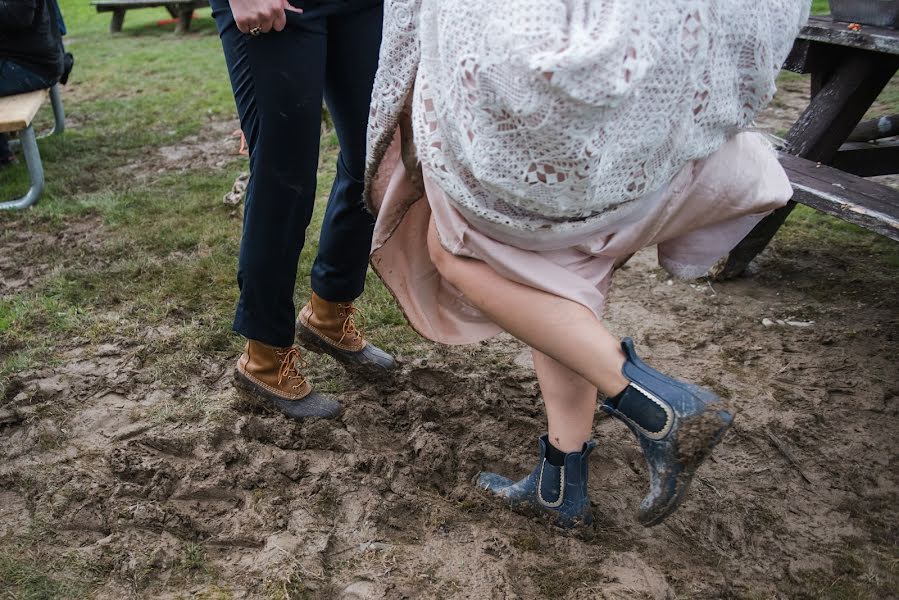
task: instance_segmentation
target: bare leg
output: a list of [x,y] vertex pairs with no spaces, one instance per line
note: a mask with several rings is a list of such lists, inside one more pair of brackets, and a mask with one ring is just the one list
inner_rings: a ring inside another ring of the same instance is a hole
[[429,255],[441,274],[498,325],[535,349],[535,365],[546,405],[550,443],[566,454],[563,466],[549,462],[544,439],[540,438],[544,455],[531,474],[516,482],[495,473],[483,472],[478,476],[478,486],[505,500],[511,507],[522,506],[554,515],[558,526],[571,527],[592,522],[587,489],[586,462],[595,444],[589,441],[596,396],[587,397],[593,385],[608,396],[623,395],[610,405],[611,415],[628,425],[640,441],[649,473],[649,491],[640,505],[638,517],[643,526],[655,526],[677,509],[687,492],[695,472],[732,424],[733,416],[712,392],[675,380],[638,361],[631,341],[628,350],[634,386],[621,374],[626,358],[619,344],[590,310],[580,304],[506,279],[482,261],[457,257],[442,248],[432,219],[428,234]]
[[593,419],[596,410],[597,388],[582,377],[553,359],[534,349],[533,354],[535,368],[543,397],[547,416],[549,440],[554,447],[566,453],[582,451],[583,443],[591,438]]
[[428,234],[428,246],[430,255],[440,274],[464,294],[466,298],[498,325],[515,337],[579,375],[608,396],[615,396],[627,387],[628,382],[621,372],[625,357],[616,338],[609,332],[589,309],[579,303],[505,279],[484,262],[455,256],[442,248],[432,219]]

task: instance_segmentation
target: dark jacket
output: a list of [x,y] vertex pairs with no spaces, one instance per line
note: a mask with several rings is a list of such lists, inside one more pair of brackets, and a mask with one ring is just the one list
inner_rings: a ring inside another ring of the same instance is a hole
[[0,60],[9,59],[46,79],[57,80],[63,72],[64,62],[64,52],[61,39],[60,28],[52,0],[0,0]]

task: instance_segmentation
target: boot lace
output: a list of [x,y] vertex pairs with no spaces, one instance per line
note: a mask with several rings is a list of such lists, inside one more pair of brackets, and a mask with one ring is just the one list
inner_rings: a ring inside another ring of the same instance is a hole
[[302,388],[306,383],[306,378],[300,373],[299,369],[305,369],[308,365],[304,360],[296,346],[276,351],[281,361],[278,379],[278,386],[285,380],[292,383],[292,389],[297,390]]
[[345,319],[342,328],[343,335],[337,343],[342,343],[348,336],[352,339],[359,339],[364,338],[364,331],[366,324],[366,319],[362,311],[350,303],[339,305],[341,310],[345,314]]

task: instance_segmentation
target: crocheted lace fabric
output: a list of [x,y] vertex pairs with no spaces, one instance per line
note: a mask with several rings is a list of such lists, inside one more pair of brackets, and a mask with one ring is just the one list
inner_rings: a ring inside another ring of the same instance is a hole
[[549,232],[587,225],[611,209],[663,187],[688,161],[708,156],[739,131],[746,128],[774,94],[776,76],[810,8],[807,0],[506,0],[492,4],[466,0],[386,0],[384,36],[369,125],[369,168],[374,170],[395,131],[403,109],[411,106],[415,148],[423,168],[465,214],[508,230]]

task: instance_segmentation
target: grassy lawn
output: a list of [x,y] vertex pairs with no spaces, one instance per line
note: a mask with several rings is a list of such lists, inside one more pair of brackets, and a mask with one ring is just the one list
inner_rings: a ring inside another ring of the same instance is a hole
[[[142,357],[149,372],[165,381],[176,381],[202,358],[221,363],[235,359],[242,341],[229,330],[237,292],[235,273],[240,230],[239,214],[220,200],[247,162],[236,154],[237,138],[224,164],[175,170],[160,161],[160,149],[182,145],[192,136],[202,138],[214,124],[237,118],[220,45],[208,8],[199,12],[190,35],[174,36],[174,25],[156,25],[170,15],[162,8],[129,11],[122,34],[109,35],[109,14],[97,14],[85,0],[60,0],[70,33],[66,43],[76,58],[75,70],[63,96],[70,125],[64,135],[40,141],[48,186],[39,204],[29,211],[0,213],[0,247],[10,260],[19,250],[23,264],[45,266],[30,286],[0,297],[0,397],[5,399],[11,379],[22,370],[61,360],[61,353],[76,346],[97,347],[114,339],[138,339],[151,329],[165,327],[174,332],[151,344]],[[836,245],[846,254],[867,257],[864,268],[899,276],[899,245],[801,206],[778,237],[776,249],[784,254],[815,246]],[[89,581],[64,582],[25,549],[21,555],[0,551],[0,598],[32,598],[79,596]],[[378,279],[371,274],[362,304],[375,342],[394,352],[407,352],[419,341]],[[317,247],[317,235],[331,181],[337,146],[334,134],[324,134],[317,209],[300,265],[296,296],[299,304],[309,296],[308,275]],[[5,198],[21,193],[28,181],[23,164],[0,172],[0,193]],[[899,113],[899,87],[894,80],[881,102],[883,108]],[[40,255],[16,249],[23,236],[41,237]],[[55,243],[76,226],[83,232],[73,243]],[[39,130],[52,123],[47,106],[38,121]],[[815,0],[815,9],[826,8],[826,2]]]
[[[234,274],[241,222],[233,207],[222,205],[221,198],[247,162],[236,155],[236,137],[226,166],[177,173],[157,172],[159,148],[177,145],[188,136],[201,136],[212,122],[237,118],[218,37],[208,9],[199,11],[191,35],[175,37],[172,25],[157,26],[157,21],[168,17],[163,9],[130,10],[122,35],[108,34],[109,14],[97,14],[86,2],[62,2],[69,31],[68,45],[77,61],[64,101],[70,125],[64,136],[45,139],[40,142],[48,186],[39,204],[26,213],[0,213],[0,244],[28,232],[55,237],[76,222],[86,222],[96,230],[88,247],[48,246],[49,255],[22,259],[61,264],[28,291],[0,298],[0,395],[9,375],[27,366],[52,359],[61,339],[83,337],[97,345],[112,336],[137,336],[149,327],[165,324],[179,333],[150,360],[167,365],[161,372],[171,373],[171,362],[189,361],[198,354],[212,354],[223,360],[237,353],[240,341],[228,331],[237,293]],[[414,338],[378,280],[372,275],[364,303],[379,342],[395,350]],[[331,181],[337,146],[333,133],[322,138],[323,152],[317,210],[299,272],[308,274],[317,246],[317,233]],[[9,197],[21,192],[28,182],[23,164],[0,174],[0,194]],[[299,276],[297,301],[308,297],[308,278]],[[47,126],[51,115],[43,113],[38,126]]]

